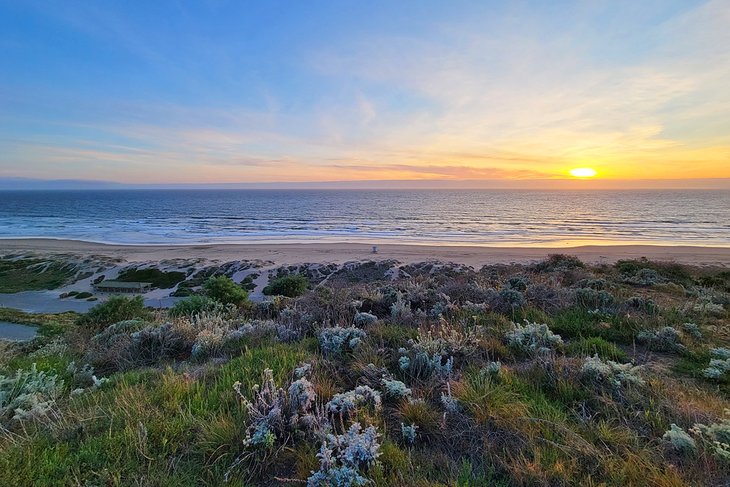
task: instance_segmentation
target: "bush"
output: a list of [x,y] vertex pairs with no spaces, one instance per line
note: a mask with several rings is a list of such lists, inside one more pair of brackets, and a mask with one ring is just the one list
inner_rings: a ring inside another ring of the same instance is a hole
[[720,380],[730,375],[730,350],[726,348],[715,348],[710,350],[711,358],[709,366],[703,370],[703,374],[706,378]]
[[309,282],[306,277],[298,274],[288,275],[276,278],[272,281],[262,290],[265,295],[279,295],[289,297],[297,297],[305,293],[309,285]]
[[552,254],[545,260],[532,265],[531,269],[538,272],[545,272],[562,271],[585,267],[585,264],[576,257],[563,254]]
[[491,299],[489,303],[494,310],[501,313],[514,313],[515,311],[524,307],[526,301],[522,293],[516,289],[510,288],[505,288],[501,290]]
[[325,409],[331,414],[341,416],[347,416],[355,412],[362,407],[367,407],[377,412],[381,407],[382,401],[380,393],[366,385],[357,387],[353,390],[337,394],[326,404]]
[[385,392],[386,396],[397,400],[404,399],[411,396],[412,390],[407,387],[405,383],[397,380],[383,378],[381,382],[382,382]]
[[[695,424],[689,431],[697,440],[697,441],[684,430],[675,424],[671,424],[671,429],[664,434],[663,439],[670,441],[672,445],[675,449],[684,453],[693,454],[697,449],[697,443],[699,442],[705,450],[719,459],[726,462],[730,461],[730,417],[726,417],[718,422],[709,425],[701,424]],[[726,410],[725,413],[730,415],[730,410]]]
[[508,287],[517,291],[521,292],[525,292],[527,289],[529,284],[529,280],[523,276],[516,276],[510,278],[507,283]]
[[246,410],[247,422],[244,444],[246,451],[234,461],[225,476],[226,481],[230,480],[230,476],[235,469],[247,461],[249,468],[249,480],[264,469],[264,460],[276,445],[284,446],[292,439],[295,433],[313,437],[323,434],[326,420],[315,407],[316,395],[313,385],[304,377],[296,380],[286,389],[278,387],[274,381],[272,369],[265,369],[262,384],[253,386],[253,398],[249,399],[241,390],[241,382],[234,383],[233,387]]
[[206,312],[212,312],[216,307],[217,302],[209,297],[201,295],[194,295],[175,303],[169,311],[169,316],[174,317],[191,317]]
[[148,326],[131,334],[131,343],[127,354],[129,362],[138,365],[152,365],[164,359],[184,359],[190,355],[193,342],[191,336],[172,324],[165,324],[158,326]]
[[144,301],[141,296],[130,297],[122,296],[112,296],[108,300],[93,307],[86,313],[77,320],[77,324],[84,326],[92,326],[95,328],[100,329],[113,323],[129,320],[140,319],[146,319],[150,314],[145,310]]
[[54,409],[56,399],[60,396],[64,383],[55,375],[48,374],[43,371],[38,371],[34,362],[29,371],[18,370],[14,376],[8,376],[0,375],[0,424],[14,420],[38,419],[46,416]]
[[330,355],[335,354],[340,354],[345,352],[354,350],[367,335],[365,331],[355,327],[338,327],[325,328],[320,331],[319,338],[320,346],[324,354]]
[[359,312],[355,314],[354,321],[355,326],[359,328],[364,328],[374,323],[378,320],[377,316],[369,313],[363,312]]
[[203,285],[203,289],[207,297],[223,304],[230,304],[241,307],[248,302],[248,292],[242,288],[227,276],[216,276],[208,279]]
[[414,444],[416,440],[418,426],[414,424],[406,425],[403,423],[401,423],[401,434],[405,442],[409,444]]
[[312,474],[307,481],[307,487],[346,487],[366,485],[370,481],[361,474],[375,464],[380,453],[379,435],[373,425],[363,431],[360,423],[354,423],[344,434],[338,435],[328,434],[326,440],[323,441],[320,451],[317,456],[320,461],[320,470]]
[[583,375],[591,381],[608,384],[615,388],[618,388],[633,385],[644,385],[644,381],[639,375],[640,368],[629,363],[621,364],[609,360],[604,362],[596,354],[595,356],[586,358],[582,370]]
[[120,272],[116,279],[125,282],[150,282],[154,288],[168,289],[173,287],[186,278],[186,273],[177,271],[165,272],[155,268],[149,268],[145,269],[130,269]]
[[596,309],[601,310],[608,308],[614,303],[614,297],[609,292],[602,290],[598,290],[591,288],[580,288],[575,290],[574,296],[576,305],[580,308],[594,310]]
[[677,330],[670,326],[666,326],[658,330],[647,330],[640,332],[637,336],[637,341],[646,345],[651,351],[674,352],[684,350],[685,348],[680,341],[680,335]]
[[696,452],[696,443],[688,433],[680,427],[675,424],[671,424],[670,430],[666,431],[662,438],[670,442],[675,450],[683,452]]
[[553,333],[546,324],[531,323],[526,320],[525,325],[513,324],[513,329],[505,335],[508,344],[521,352],[531,354],[548,352],[562,345],[563,341],[560,336]]
[[659,309],[655,302],[652,299],[639,296],[633,296],[625,301],[625,307],[631,310],[645,313],[650,314],[656,314]]
[[666,282],[666,281],[656,270],[647,268],[642,268],[632,275],[624,278],[623,281],[626,283],[637,286],[649,287]]

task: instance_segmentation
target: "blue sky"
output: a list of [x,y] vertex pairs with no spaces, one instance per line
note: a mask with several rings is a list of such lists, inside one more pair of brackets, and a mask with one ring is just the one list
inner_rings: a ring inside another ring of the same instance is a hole
[[563,179],[570,168],[589,166],[605,179],[730,178],[730,67],[730,1],[644,1],[526,2],[224,2],[28,2],[0,1],[0,177],[96,179],[136,183],[189,183],[405,179]]

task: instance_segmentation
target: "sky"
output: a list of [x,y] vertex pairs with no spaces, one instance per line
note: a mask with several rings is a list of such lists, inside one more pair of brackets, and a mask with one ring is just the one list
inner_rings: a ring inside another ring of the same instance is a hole
[[542,185],[571,178],[570,169],[590,167],[598,173],[591,185],[656,185],[655,179],[702,188],[730,175],[730,1],[631,0],[541,1],[244,1],[0,1],[0,178],[65,179],[155,184],[261,183],[331,181],[433,181],[451,185],[483,180],[507,187]]

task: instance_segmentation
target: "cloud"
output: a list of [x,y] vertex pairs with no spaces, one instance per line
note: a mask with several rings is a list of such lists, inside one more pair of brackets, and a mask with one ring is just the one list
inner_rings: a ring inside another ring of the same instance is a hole
[[[22,88],[16,101],[9,90],[0,102],[16,108],[0,116],[3,126],[29,126],[27,133],[6,132],[0,139],[4,174],[85,177],[130,181],[261,181],[365,178],[502,179],[560,178],[574,165],[595,167],[604,178],[730,177],[730,92],[725,86],[730,74],[730,5],[727,1],[712,1],[668,15],[661,23],[654,13],[662,4],[588,2],[558,16],[529,12],[519,5],[470,16],[425,19],[420,29],[359,29],[333,42],[308,42],[296,47],[300,63],[269,79],[259,73],[271,63],[283,67],[282,59],[260,60],[256,68],[236,69],[238,50],[202,36],[192,38],[186,49],[173,50],[165,26],[160,33],[146,31],[129,18],[92,7],[50,12],[77,31],[143,61],[151,76],[164,71],[163,81],[186,87],[185,95],[170,96],[149,86],[151,96],[71,96],[54,86],[39,94]],[[232,95],[215,98],[224,85]],[[190,96],[190,92],[203,92],[202,99]]]

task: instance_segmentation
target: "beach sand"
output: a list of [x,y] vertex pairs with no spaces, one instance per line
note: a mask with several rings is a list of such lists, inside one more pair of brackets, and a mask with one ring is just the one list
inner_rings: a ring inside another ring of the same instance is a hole
[[504,263],[526,263],[540,260],[551,254],[562,253],[573,255],[588,263],[612,263],[618,260],[645,257],[653,260],[670,261],[695,265],[730,266],[730,247],[626,245],[595,245],[554,248],[415,245],[387,243],[378,244],[378,254],[372,254],[372,244],[358,243],[317,243],[265,244],[259,243],[239,244],[183,245],[176,246],[156,245],[124,245],[104,244],[70,240],[40,239],[0,239],[0,254],[6,254],[30,252],[41,255],[60,254],[71,254],[81,256],[103,256],[122,259],[130,263],[158,261],[170,259],[205,259],[211,261],[257,260],[270,261],[278,265],[288,265],[306,263],[330,263],[341,264],[349,261],[393,259],[403,263],[430,261],[452,262],[477,267],[487,264]]

